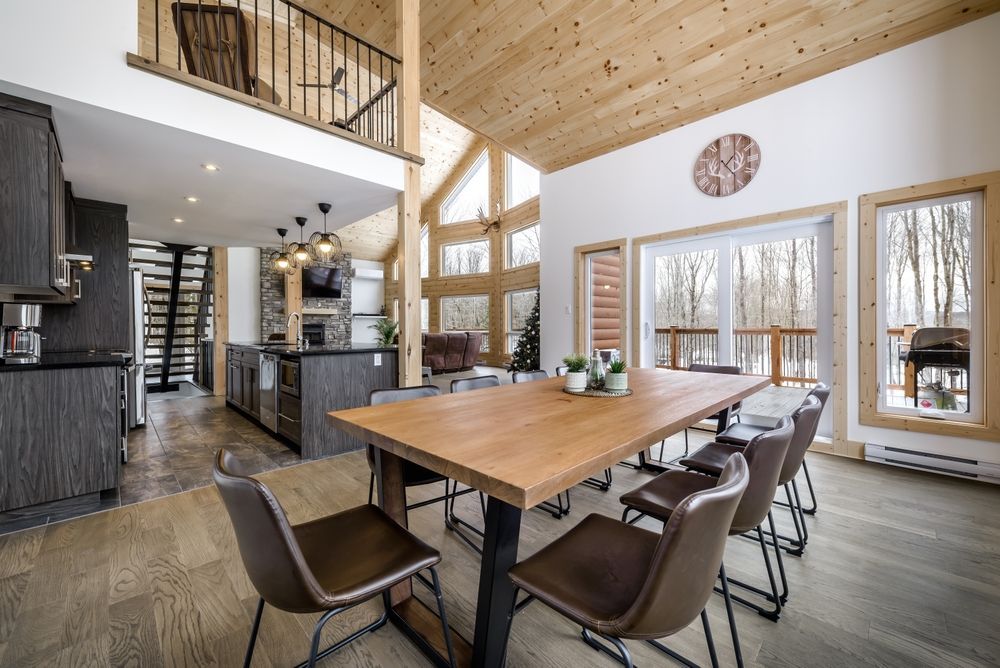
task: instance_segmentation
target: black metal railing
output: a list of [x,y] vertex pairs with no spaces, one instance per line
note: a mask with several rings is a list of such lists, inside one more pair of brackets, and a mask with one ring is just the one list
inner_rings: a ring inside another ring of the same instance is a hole
[[402,60],[289,0],[202,0],[172,3],[167,0],[139,0],[141,55],[184,72],[389,147],[397,146],[397,77]]

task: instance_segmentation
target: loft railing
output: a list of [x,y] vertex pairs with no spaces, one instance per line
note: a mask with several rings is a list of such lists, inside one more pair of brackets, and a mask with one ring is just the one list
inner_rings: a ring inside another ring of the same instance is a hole
[[139,0],[140,49],[142,57],[324,124],[331,125],[387,147],[397,148],[397,78],[402,60],[289,0],[198,0],[191,2],[169,2],[165,0]]

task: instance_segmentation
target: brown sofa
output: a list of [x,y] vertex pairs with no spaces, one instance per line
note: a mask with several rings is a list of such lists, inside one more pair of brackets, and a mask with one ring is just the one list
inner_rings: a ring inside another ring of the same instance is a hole
[[426,333],[422,334],[423,358],[423,366],[429,367],[433,373],[443,373],[468,370],[474,367],[479,357],[483,336],[481,332],[445,332],[443,333]]

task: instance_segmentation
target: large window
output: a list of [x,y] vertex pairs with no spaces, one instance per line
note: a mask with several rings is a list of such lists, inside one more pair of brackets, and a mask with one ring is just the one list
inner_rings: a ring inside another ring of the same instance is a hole
[[973,422],[982,421],[983,355],[983,281],[982,268],[983,220],[981,191],[880,207],[877,211],[878,270],[877,283],[879,410],[888,413]]
[[441,224],[449,224],[476,220],[480,209],[485,215],[490,216],[489,195],[489,162],[488,153],[484,151],[473,166],[454,190],[447,198],[441,206]]
[[511,208],[527,200],[539,195],[540,185],[540,176],[537,170],[512,155],[507,154],[506,177],[507,190],[506,195],[506,202],[507,208]]
[[539,223],[534,224],[511,232],[507,234],[507,268],[515,268],[540,261],[540,228]]
[[523,332],[525,325],[535,305],[538,294],[538,288],[506,292],[506,352],[513,353],[517,342]]
[[490,271],[490,242],[486,239],[443,245],[442,254],[441,275],[448,276],[486,273]]
[[428,228],[425,224],[421,231],[420,244],[420,278],[429,278],[429,245]]
[[[421,318],[421,332],[429,332],[429,298],[421,298],[421,310],[420,314]],[[393,303],[393,316],[394,320],[399,321],[399,302],[398,298],[394,298]]]
[[468,295],[466,296],[446,296],[441,298],[441,325],[442,331],[477,331],[483,333],[481,352],[489,352],[489,295]]

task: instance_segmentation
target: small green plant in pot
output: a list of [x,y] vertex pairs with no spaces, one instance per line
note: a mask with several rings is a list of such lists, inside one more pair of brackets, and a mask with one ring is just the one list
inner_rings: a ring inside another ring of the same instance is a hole
[[565,387],[567,391],[574,392],[581,392],[585,390],[587,386],[587,365],[589,360],[586,356],[579,354],[572,354],[563,358],[563,362],[567,367],[566,380]]
[[375,330],[378,336],[377,344],[385,346],[393,345],[398,332],[398,323],[388,318],[384,318],[370,325],[369,328]]
[[616,391],[620,392],[624,391],[628,388],[627,373],[627,365],[625,361],[619,360],[614,360],[609,363],[608,369],[605,375],[605,389],[609,391]]

